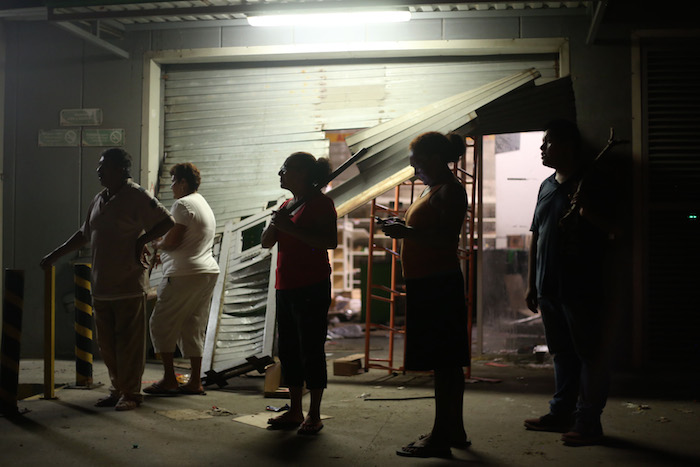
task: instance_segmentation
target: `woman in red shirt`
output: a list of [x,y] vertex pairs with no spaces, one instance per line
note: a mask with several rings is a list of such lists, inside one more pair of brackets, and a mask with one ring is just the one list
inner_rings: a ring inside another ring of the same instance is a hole
[[417,137],[410,144],[410,163],[415,169],[416,174],[428,187],[406,212],[405,221],[386,222],[382,227],[385,234],[403,240],[401,255],[403,273],[406,284],[406,357],[404,365],[407,370],[433,370],[435,381],[435,421],[431,432],[397,451],[399,455],[413,457],[446,457],[450,455],[450,447],[465,447],[470,445],[464,427],[462,414],[464,383],[463,367],[470,365],[467,326],[467,312],[464,290],[464,282],[457,253],[459,238],[467,207],[467,197],[463,186],[449,168],[448,163],[457,161],[465,152],[465,139],[456,134],[443,135],[437,132],[428,132]]
[[[273,216],[270,224],[262,235],[262,247],[269,248],[278,245],[276,277],[276,306],[278,325],[278,344],[283,376],[290,389],[290,410],[268,421],[271,428],[276,429],[298,428],[298,434],[316,434],[323,426],[320,417],[320,407],[323,392],[327,384],[326,360],[324,347],[327,333],[327,315],[331,300],[330,266],[327,250],[337,248],[337,215],[332,200],[320,192],[318,184],[330,174],[329,159],[321,158],[317,159],[309,153],[297,152],[287,158],[279,172],[281,187],[292,192],[293,198],[287,200]],[[302,398],[304,381],[311,394],[311,402],[308,414],[304,417],[302,409]],[[290,212],[287,206],[300,199],[305,199],[304,204]]]

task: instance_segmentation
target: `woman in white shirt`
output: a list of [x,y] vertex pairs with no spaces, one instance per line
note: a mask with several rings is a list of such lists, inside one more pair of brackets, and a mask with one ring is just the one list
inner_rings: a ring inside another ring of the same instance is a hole
[[[171,167],[171,187],[176,200],[171,209],[171,213],[175,220],[175,226],[161,239],[153,243],[154,247],[160,251],[164,277],[158,288],[158,299],[150,320],[150,332],[155,352],[160,355],[164,368],[164,378],[143,390],[148,394],[204,394],[201,379],[201,364],[210,303],[213,291],[219,272],[219,267],[212,254],[212,250],[216,224],[214,214],[203,196],[197,192],[201,179],[199,171],[192,163],[182,163]],[[179,386],[174,370],[173,359],[176,345],[185,357],[191,360],[191,376],[186,384]]]

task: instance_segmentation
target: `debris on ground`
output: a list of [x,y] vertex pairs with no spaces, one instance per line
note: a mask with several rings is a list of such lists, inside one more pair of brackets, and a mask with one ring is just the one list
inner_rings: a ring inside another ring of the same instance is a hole
[[277,412],[286,411],[290,409],[290,408],[289,404],[285,404],[284,406],[280,407],[272,406],[270,405],[266,406],[266,410],[268,411]]
[[212,406],[212,409],[205,412],[209,415],[214,416],[224,416],[235,415],[235,413],[230,411],[229,410],[224,408],[220,408],[216,406]]
[[327,333],[327,339],[357,338],[364,337],[365,335],[363,327],[358,324],[353,325],[340,326],[330,329]]
[[644,404],[636,404],[631,402],[627,402],[623,405],[628,408],[630,409],[634,409],[638,412],[642,412],[646,410],[650,410],[652,408],[648,405]]
[[154,411],[158,414],[174,420],[185,421],[198,420],[211,418],[214,416],[208,412],[211,411],[204,411],[192,409],[179,409],[177,410],[170,410]]

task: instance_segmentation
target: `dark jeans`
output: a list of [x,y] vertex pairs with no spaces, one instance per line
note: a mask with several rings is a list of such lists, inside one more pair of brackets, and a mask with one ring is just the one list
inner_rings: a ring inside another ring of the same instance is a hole
[[325,342],[327,335],[327,319],[329,307],[331,302],[330,280],[309,286],[294,289],[276,290],[276,305],[277,309],[279,357],[281,362],[283,378],[289,387],[302,387],[305,381],[307,389],[324,389],[327,384],[327,374],[325,350]]
[[574,431],[593,432],[602,432],[600,417],[606,403],[610,381],[609,358],[604,347],[604,337],[605,317],[598,302],[571,302],[563,303],[559,300],[540,296],[539,303],[543,320],[548,348],[553,357],[555,376],[555,393],[550,403],[550,411],[553,415],[565,417],[575,413],[576,422]]

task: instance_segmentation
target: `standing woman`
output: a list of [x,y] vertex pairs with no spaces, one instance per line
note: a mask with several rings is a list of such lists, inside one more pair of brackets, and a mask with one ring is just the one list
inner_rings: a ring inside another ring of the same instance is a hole
[[[289,387],[291,403],[290,411],[267,421],[272,429],[290,429],[299,427],[298,434],[317,434],[323,427],[320,416],[320,408],[323,392],[327,384],[327,371],[324,345],[327,333],[327,315],[331,300],[330,266],[327,250],[337,248],[337,214],[332,200],[320,192],[317,185],[331,173],[328,159],[322,158],[317,159],[309,153],[297,152],[288,157],[279,171],[281,187],[292,192],[293,198],[287,200],[273,216],[270,224],[262,235],[262,246],[269,249],[278,243],[276,278],[276,306],[278,323],[279,353],[284,379]],[[311,394],[311,402],[308,414],[304,417],[302,409],[302,400],[304,381]],[[291,212],[286,208],[290,203],[303,198],[305,203]]]
[[448,163],[458,161],[466,149],[464,139],[456,134],[443,135],[437,132],[428,132],[417,137],[410,144],[410,163],[415,169],[416,174],[428,187],[406,212],[405,222],[391,220],[382,226],[384,233],[394,238],[403,239],[401,259],[406,286],[406,369],[417,371],[433,370],[435,379],[435,417],[432,431],[397,451],[398,455],[412,457],[447,457],[451,455],[450,447],[469,447],[462,414],[464,383],[463,367],[470,365],[467,326],[467,309],[465,300],[464,283],[457,252],[460,233],[467,209],[467,196],[462,184],[449,168]]
[[[176,224],[165,236],[154,242],[154,247],[161,252],[163,267],[163,278],[158,288],[158,298],[150,322],[151,338],[156,352],[160,355],[164,368],[163,378],[143,390],[148,394],[204,394],[201,379],[201,365],[210,304],[219,271],[218,265],[212,253],[216,224],[215,216],[207,201],[198,191],[201,181],[200,171],[193,163],[179,163],[171,168],[171,189],[176,200],[171,209]],[[174,368],[174,354],[176,347],[180,347],[181,352],[191,362],[191,374],[187,383],[179,387]]]

